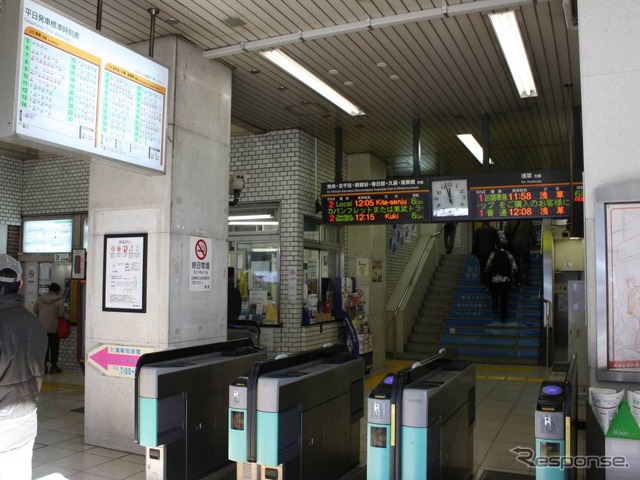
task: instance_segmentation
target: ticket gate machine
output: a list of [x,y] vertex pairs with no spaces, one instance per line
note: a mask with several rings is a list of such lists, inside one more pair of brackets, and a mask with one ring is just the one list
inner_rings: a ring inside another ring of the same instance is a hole
[[146,478],[150,480],[195,479],[228,463],[227,452],[227,419],[229,383],[238,375],[246,371],[256,362],[266,359],[266,352],[256,348],[250,338],[225,342],[150,353],[141,356],[136,367],[135,382],[135,423],[136,442],[146,447]]
[[368,400],[367,451],[367,480],[460,479],[464,480],[473,478],[473,439],[475,423],[475,366],[471,363],[446,359],[443,351],[409,368],[389,375],[371,391]]
[[350,354],[346,345],[340,344],[254,364],[249,373],[234,379],[229,388],[229,459],[237,462],[237,480],[320,480],[338,478],[359,463],[360,423],[364,410],[364,360]]
[[563,374],[556,380],[549,380],[542,383],[536,406],[535,416],[536,458],[538,463],[536,467],[536,480],[568,480],[575,479],[577,475],[577,469],[573,468],[572,459],[577,453],[577,365],[577,358],[575,353],[568,364],[554,364],[554,370],[560,370]]

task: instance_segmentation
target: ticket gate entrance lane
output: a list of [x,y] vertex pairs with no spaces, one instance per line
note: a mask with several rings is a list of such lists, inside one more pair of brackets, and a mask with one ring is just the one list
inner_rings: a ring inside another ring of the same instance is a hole
[[227,464],[227,431],[228,387],[233,378],[249,369],[253,364],[266,358],[266,352],[255,347],[249,338],[234,341],[149,353],[141,356],[136,367],[135,386],[135,423],[136,441],[146,449],[146,478],[150,480],[194,479]]
[[473,475],[473,432],[475,425],[475,366],[471,363],[445,359],[444,352],[407,369],[387,376],[371,393],[368,400],[367,453],[367,476],[368,480],[405,479],[470,479]]
[[364,409],[364,361],[351,355],[345,345],[334,345],[284,358],[256,363],[248,374],[235,379],[229,389],[229,459],[238,462],[237,478],[259,480],[314,480],[338,478],[359,463],[360,423]]
[[572,480],[577,478],[577,469],[573,468],[572,460],[577,453],[577,387],[577,357],[575,353],[568,364],[554,364],[554,370],[562,372],[557,378],[542,382],[540,392],[537,400],[535,413],[536,459],[536,480]]

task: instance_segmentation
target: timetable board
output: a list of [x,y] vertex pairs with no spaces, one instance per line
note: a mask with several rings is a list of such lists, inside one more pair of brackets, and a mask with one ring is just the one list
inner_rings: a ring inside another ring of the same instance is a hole
[[569,218],[574,202],[581,203],[583,198],[581,181],[572,183],[569,170],[551,170],[547,171],[519,172],[475,175],[469,176],[470,215],[475,220],[497,220],[527,218]]
[[429,181],[427,177],[417,177],[402,179],[368,180],[337,183],[322,183],[322,214],[324,223],[339,225],[353,224],[357,225],[397,223],[425,223],[431,221],[431,212],[429,194]]
[[[10,100],[0,100],[0,107],[13,107],[3,110],[0,134],[7,140],[38,147],[42,144],[121,161],[130,164],[161,172],[165,172],[165,147],[168,82],[168,69],[100,35],[41,3],[31,0],[7,2],[0,38],[7,47],[2,58],[2,66],[6,76],[1,77],[3,86],[10,85],[3,94],[13,96]],[[8,72],[15,66],[13,79]]]

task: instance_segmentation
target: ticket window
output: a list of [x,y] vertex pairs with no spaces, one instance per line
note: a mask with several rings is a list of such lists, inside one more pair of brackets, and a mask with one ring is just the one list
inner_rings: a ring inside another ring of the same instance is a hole
[[279,324],[280,260],[280,248],[278,210],[278,205],[267,204],[265,205],[244,205],[230,209],[229,218],[229,252],[228,265],[235,268],[235,279],[242,298],[240,320],[252,320],[264,325]]
[[303,290],[303,302],[307,308],[329,315],[333,312],[333,303],[335,288],[334,284],[336,277],[342,276],[343,256],[341,246],[341,240],[342,228],[323,225],[313,220],[305,220],[304,231]]

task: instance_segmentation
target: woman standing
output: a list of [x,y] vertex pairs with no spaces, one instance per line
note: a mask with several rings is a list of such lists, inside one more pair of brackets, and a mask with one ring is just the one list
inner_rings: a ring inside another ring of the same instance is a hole
[[[54,374],[63,371],[58,367],[59,345],[60,340],[57,333],[58,317],[65,317],[65,311],[64,304],[60,294],[61,289],[59,285],[55,283],[51,283],[49,287],[49,291],[38,298],[33,308],[33,312],[37,315],[40,322],[46,329],[48,338],[48,345],[45,357],[45,373],[49,373]],[[51,368],[47,367],[50,360]]]

